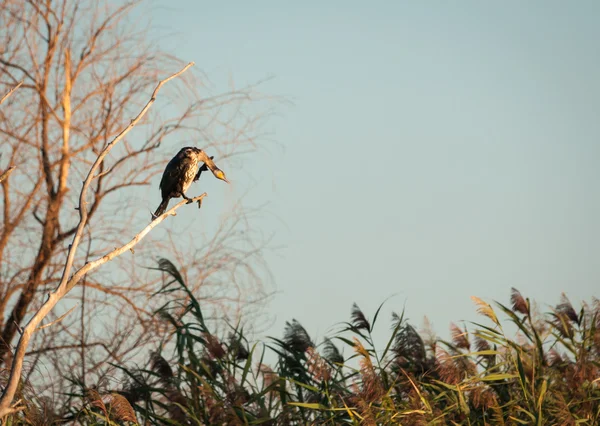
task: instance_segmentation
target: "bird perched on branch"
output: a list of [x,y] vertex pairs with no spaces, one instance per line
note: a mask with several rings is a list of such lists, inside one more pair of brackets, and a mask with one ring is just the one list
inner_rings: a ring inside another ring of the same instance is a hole
[[[182,197],[190,202],[192,200],[184,194],[193,182],[198,180],[202,172],[210,169],[214,176],[219,179],[229,183],[223,171],[218,168],[212,160],[215,157],[209,157],[201,149],[193,147],[185,147],[180,150],[175,157],[172,158],[165,168],[160,184],[160,188],[162,197],[162,201],[155,212],[153,218],[159,216],[165,212],[171,198],[175,198]],[[199,168],[198,163],[205,163]]]

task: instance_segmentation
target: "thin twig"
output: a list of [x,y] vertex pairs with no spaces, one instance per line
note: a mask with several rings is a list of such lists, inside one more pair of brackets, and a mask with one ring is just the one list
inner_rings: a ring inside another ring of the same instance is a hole
[[[191,62],[178,72],[159,82],[153,93],[151,98],[141,111],[121,133],[105,146],[90,169],[84,182],[79,197],[79,211],[80,219],[72,242],[69,248],[67,258],[58,288],[48,295],[48,299],[38,310],[28,322],[19,339],[14,355],[8,382],[0,399],[0,419],[14,410],[11,405],[19,384],[25,356],[28,344],[38,326],[59,301],[80,281],[85,274],[118,256],[133,247],[147,235],[152,229],[160,224],[168,215],[173,214],[176,209],[186,204],[187,200],[182,200],[171,209],[154,220],[125,245],[112,251],[99,259],[87,263],[69,278],[77,249],[87,222],[88,212],[85,201],[88,189],[98,168],[112,148],[138,123],[155,101],[157,93],[164,84],[182,74],[195,63]],[[196,197],[192,201],[201,200],[206,194]]]
[[37,328],[36,331],[43,330],[41,329],[47,328],[61,321],[73,311],[77,306],[78,305],[75,305],[64,314],[55,320],[49,323],[44,325]]
[[[85,352],[86,348],[85,339],[85,319],[86,297],[86,293],[87,275],[84,275],[82,283],[81,301],[80,332],[80,345],[81,375],[81,379],[83,387],[86,388],[86,363]],[[90,229],[88,226],[88,244],[86,252],[85,263],[88,263],[90,255],[91,249],[92,238]]]
[[15,166],[11,166],[1,174],[0,175],[0,183],[9,177],[9,176],[15,168]]
[[13,92],[17,90],[23,83],[23,81],[20,81],[17,85],[12,88],[4,95],[0,101],[0,105],[11,96]]

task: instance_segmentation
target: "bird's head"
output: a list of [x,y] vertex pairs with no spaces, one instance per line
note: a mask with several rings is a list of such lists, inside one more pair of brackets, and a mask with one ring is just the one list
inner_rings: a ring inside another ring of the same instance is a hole
[[204,153],[202,150],[196,147],[188,147],[187,149],[196,156],[201,159],[202,159],[205,154]]
[[193,158],[197,156],[198,156],[198,149],[194,147],[184,147],[182,148],[181,148],[177,155],[177,156],[182,157],[189,157]]
[[230,183],[227,179],[223,171],[217,168],[216,168],[213,170],[212,171],[215,177],[228,183]]

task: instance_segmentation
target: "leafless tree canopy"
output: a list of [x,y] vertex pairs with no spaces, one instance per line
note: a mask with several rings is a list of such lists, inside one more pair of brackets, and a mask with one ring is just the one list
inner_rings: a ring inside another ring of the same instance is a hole
[[[0,173],[12,167],[10,176],[2,179],[0,242],[0,365],[10,360],[13,345],[23,323],[39,306],[48,290],[55,288],[63,268],[68,247],[77,227],[77,200],[84,177],[100,151],[113,139],[140,110],[158,81],[183,63],[155,48],[147,30],[129,18],[138,1],[116,5],[103,1],[0,0],[0,94],[7,93],[22,80],[22,84],[0,107]],[[95,372],[99,377],[107,360],[122,360],[135,355],[134,349],[150,342],[163,325],[152,316],[153,302],[148,299],[161,285],[161,274],[139,266],[153,264],[150,255],[165,257],[164,248],[179,254],[179,266],[197,278],[195,291],[230,314],[247,302],[259,303],[265,294],[262,284],[264,276],[254,265],[264,266],[260,252],[262,241],[249,241],[251,233],[239,234],[240,227],[249,230],[245,209],[235,209],[205,245],[182,255],[183,247],[172,241],[162,241],[141,247],[143,261],[137,252],[115,266],[87,275],[80,290],[72,292],[64,310],[76,305],[74,312],[47,329],[41,330],[28,354],[28,375],[45,365],[85,377]],[[131,225],[149,217],[147,206],[136,205],[130,196],[136,187],[159,184],[156,175],[162,172],[168,158],[185,143],[212,149],[220,162],[231,155],[256,149],[263,119],[268,113],[245,114],[246,104],[266,101],[251,87],[216,95],[209,92],[207,79],[189,74],[161,94],[161,101],[101,164],[98,176],[93,182],[88,199],[89,220],[75,266],[81,266],[132,237]],[[210,287],[212,296],[201,293]]]

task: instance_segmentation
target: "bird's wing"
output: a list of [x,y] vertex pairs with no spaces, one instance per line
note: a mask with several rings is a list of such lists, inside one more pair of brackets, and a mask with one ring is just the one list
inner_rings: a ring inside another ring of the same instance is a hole
[[180,158],[174,157],[168,164],[161,179],[160,188],[163,195],[168,195],[173,191],[177,192],[182,189],[177,187],[180,186],[185,179],[186,171],[191,165],[192,160],[186,157]]

